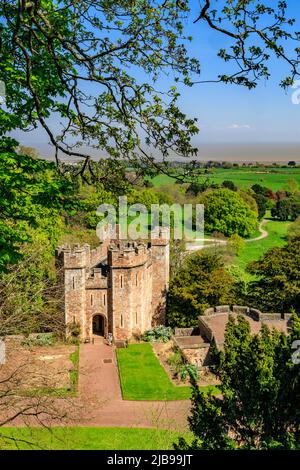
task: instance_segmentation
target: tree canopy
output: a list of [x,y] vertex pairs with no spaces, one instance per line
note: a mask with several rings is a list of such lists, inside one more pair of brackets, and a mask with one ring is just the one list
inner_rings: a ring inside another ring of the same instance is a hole
[[[233,0],[228,3],[215,0],[206,0],[197,12],[192,1],[164,0],[56,0],[1,0],[0,5],[0,79],[6,86],[6,108],[0,108],[0,136],[15,129],[29,130],[40,125],[46,132],[58,158],[62,154],[84,158],[83,171],[91,166],[91,151],[81,151],[83,147],[95,148],[113,157],[119,156],[161,171],[165,166],[153,157],[160,156],[164,162],[168,156],[194,156],[197,152],[190,139],[198,132],[195,118],[188,118],[178,107],[177,81],[189,86],[200,82],[200,61],[188,55],[188,43],[192,38],[185,33],[185,24],[195,21],[195,31],[204,24],[218,34],[232,41],[228,49],[222,48],[218,55],[226,62],[239,67],[231,73],[220,73],[215,81],[254,88],[260,79],[267,79],[270,75],[270,62],[274,56],[289,67],[289,76],[282,77],[281,85],[287,87],[298,75],[300,34],[294,31],[295,20],[288,17],[288,2],[280,1],[274,5],[262,0]],[[164,90],[157,81],[163,72],[174,78],[168,90]]]
[[199,200],[205,206],[205,230],[209,232],[217,231],[222,233],[226,236],[237,234],[243,237],[247,237],[251,235],[257,226],[257,216],[249,207],[249,206],[237,192],[226,189],[219,189],[217,190],[209,191],[202,195]]
[[300,313],[300,261],[299,256],[300,244],[300,240],[296,233],[296,237],[291,239],[287,245],[281,248],[274,248],[270,250],[259,260],[250,264],[248,270],[258,278],[251,283],[249,291],[250,301],[252,305],[256,305],[259,309],[270,312],[288,312],[294,309]]
[[182,266],[177,270],[170,283],[168,298],[167,319],[169,325],[181,327],[196,326],[198,316],[203,314],[204,310],[209,307],[233,302],[232,292],[233,280],[225,268],[221,257],[206,251],[204,252],[198,252],[186,258]]
[[193,386],[192,408],[189,420],[190,428],[195,438],[191,446],[181,439],[175,448],[183,450],[192,449],[214,450],[227,449],[299,449],[300,443],[300,436],[299,432],[300,416],[299,400],[300,396],[300,369],[299,364],[293,364],[293,342],[299,339],[300,331],[300,319],[294,315],[291,332],[288,336],[275,330],[270,331],[267,326],[263,326],[259,334],[252,336],[248,322],[242,315],[235,318],[231,316],[226,327],[224,351],[216,354],[217,361],[216,372],[221,382],[220,389],[222,396],[207,395],[200,391],[195,382]]

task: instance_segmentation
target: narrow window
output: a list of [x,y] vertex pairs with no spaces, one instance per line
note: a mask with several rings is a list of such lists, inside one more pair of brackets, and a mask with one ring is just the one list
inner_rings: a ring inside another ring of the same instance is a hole
[[105,307],[106,304],[106,294],[104,294],[103,297],[103,303]]
[[122,289],[123,287],[123,277],[121,274],[120,279],[120,285]]
[[91,306],[93,306],[93,295],[91,293]]
[[73,290],[75,290],[75,278],[73,275],[72,282],[73,286]]
[[123,327],[123,315],[121,315],[121,327]]

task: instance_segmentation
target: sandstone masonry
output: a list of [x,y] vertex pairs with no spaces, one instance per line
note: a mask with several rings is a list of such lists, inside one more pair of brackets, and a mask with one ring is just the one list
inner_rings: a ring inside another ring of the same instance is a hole
[[64,283],[65,321],[67,326],[80,325],[80,339],[91,338],[93,334],[107,336],[111,332],[115,340],[125,340],[142,333],[153,326],[164,323],[165,319],[166,297],[169,281],[169,242],[165,232],[161,230],[158,238],[146,244],[141,242],[131,242],[106,238],[96,250],[91,250],[89,245],[77,246],[72,249],[68,246],[59,247],[57,251],[57,258],[63,270],[64,276]]

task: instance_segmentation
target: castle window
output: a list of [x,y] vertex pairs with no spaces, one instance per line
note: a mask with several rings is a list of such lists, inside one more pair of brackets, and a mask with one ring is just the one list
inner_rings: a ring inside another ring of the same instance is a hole
[[123,277],[121,274],[120,279],[120,285],[122,289],[123,287]]
[[123,327],[123,315],[121,315],[120,320],[120,326]]
[[103,298],[103,303],[105,307],[106,304],[106,296],[104,293]]
[[73,290],[75,290],[75,277],[73,276],[72,280]]
[[92,294],[90,299],[91,301],[91,305],[93,305],[93,295]]

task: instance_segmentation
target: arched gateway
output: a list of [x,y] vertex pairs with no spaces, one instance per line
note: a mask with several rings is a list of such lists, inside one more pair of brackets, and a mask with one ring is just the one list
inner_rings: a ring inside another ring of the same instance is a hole
[[93,335],[104,336],[105,334],[105,319],[103,315],[97,314],[98,315],[94,315],[93,319],[92,330]]

